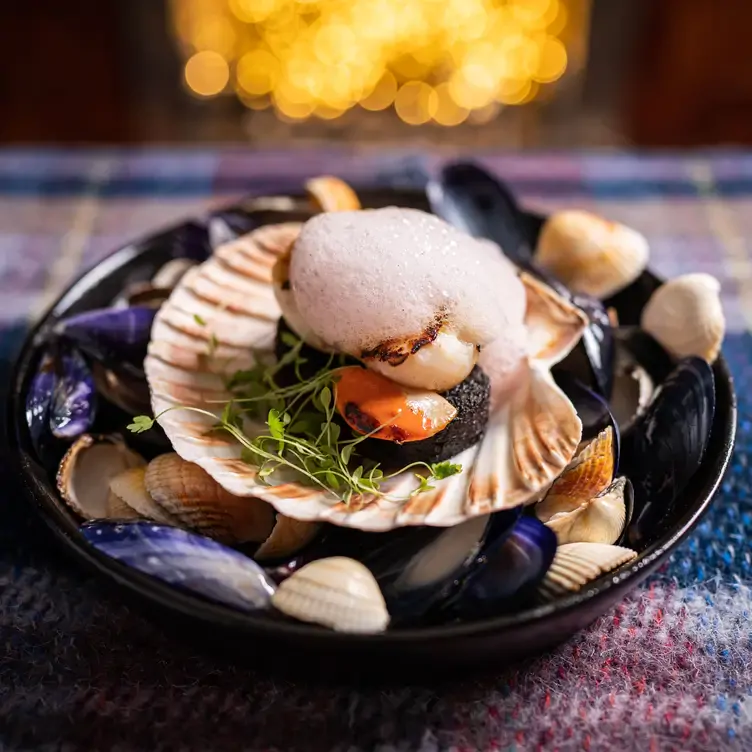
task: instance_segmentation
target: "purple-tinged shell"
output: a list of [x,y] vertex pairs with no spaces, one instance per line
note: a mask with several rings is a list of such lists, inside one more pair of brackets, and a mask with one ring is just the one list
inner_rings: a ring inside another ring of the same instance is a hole
[[78,346],[82,350],[100,362],[133,371],[140,374],[150,336],[151,328],[156,312],[155,308],[148,306],[135,306],[126,308],[108,308],[91,310],[67,318],[58,323],[55,333]]
[[209,258],[213,250],[211,244],[207,227],[196,222],[188,222],[170,231],[163,236],[165,242],[170,245],[172,258],[188,258],[197,262],[202,262]]
[[83,525],[80,529],[87,541],[101,552],[141,572],[178,588],[245,612],[267,609],[276,586],[259,565],[245,555],[205,537],[176,528],[145,521],[124,523],[96,522]]
[[49,421],[50,409],[57,380],[55,368],[55,358],[50,352],[42,357],[36,373],[29,386],[26,398],[26,418],[32,443],[36,451],[40,452],[42,443],[49,430]]
[[712,368],[702,358],[692,357],[681,360],[663,383],[648,407],[622,435],[621,472],[631,480],[634,488],[635,515],[628,529],[628,540],[631,545],[643,545],[659,537],[663,531],[661,523],[677,502],[701,463],[711,431],[715,408],[715,388]]
[[450,605],[450,610],[457,615],[473,617],[500,613],[520,604],[532,592],[551,566],[556,551],[557,541],[555,533],[535,517],[522,516],[511,529],[491,540],[479,556],[471,573],[466,579],[460,592]]
[[97,399],[93,376],[83,356],[76,349],[62,353],[58,365],[59,374],[55,386],[49,413],[49,428],[56,438],[68,440],[74,439],[90,430],[93,424],[96,413]]

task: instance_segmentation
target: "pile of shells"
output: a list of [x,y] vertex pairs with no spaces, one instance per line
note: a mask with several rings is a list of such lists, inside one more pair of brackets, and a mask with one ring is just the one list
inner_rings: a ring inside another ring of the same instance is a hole
[[608,298],[627,293],[646,268],[649,244],[637,231],[582,211],[556,212],[537,226],[521,213],[509,188],[475,165],[451,165],[428,188],[433,211],[475,235],[494,239],[535,284],[542,279],[582,313],[588,324],[580,344],[553,373],[558,386],[571,401],[582,424],[582,440],[571,461],[529,505],[475,516],[451,527],[405,527],[383,532],[368,532],[289,518],[258,498],[234,496],[197,465],[178,457],[162,433],[153,438],[119,433],[132,416],[151,410],[143,363],[155,315],[181,278],[215,249],[267,223],[300,222],[315,212],[359,208],[358,198],[347,185],[329,176],[308,182],[308,198],[272,197],[257,199],[236,210],[211,215],[203,225],[187,224],[175,240],[175,257],[147,279],[130,282],[108,308],[83,312],[59,322],[49,335],[27,394],[26,411],[30,440],[42,464],[55,470],[60,497],[81,521],[81,534],[98,550],[172,586],[245,612],[268,612],[346,632],[374,633],[399,626],[483,618],[572,595],[633,560],[647,543],[661,535],[662,525],[701,463],[713,422],[715,395],[712,364],[719,354],[725,327],[717,281],[705,274],[690,274],[660,285],[643,309],[639,326],[619,327]]

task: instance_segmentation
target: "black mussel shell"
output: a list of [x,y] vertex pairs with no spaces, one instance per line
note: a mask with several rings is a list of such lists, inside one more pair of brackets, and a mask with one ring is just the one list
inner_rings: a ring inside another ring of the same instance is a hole
[[[627,541],[629,527],[634,515],[634,487],[629,478],[624,478],[625,483],[624,488],[625,519],[624,528],[620,536],[614,543],[614,545],[625,545]],[[614,483],[620,482],[615,473],[615,478]]]
[[638,326],[640,322],[644,304],[662,283],[662,282],[645,270],[634,282],[605,301],[605,306],[615,308],[619,313],[619,323],[624,326]]
[[[331,527],[316,541],[285,565],[270,570],[270,575],[278,581],[312,560],[332,556],[346,556],[360,561],[371,571],[379,584],[393,622],[397,624],[416,621],[451,594],[469,567],[473,565],[492,527],[492,517],[480,516],[448,528],[428,527],[406,527],[381,533],[364,532],[345,528]],[[511,526],[518,515],[516,511],[507,524]]]
[[461,588],[448,606],[450,613],[468,618],[480,617],[504,612],[524,604],[550,567],[556,551],[557,541],[555,533],[535,517],[521,516],[511,528],[496,536],[489,535],[489,540]]
[[556,371],[555,376],[556,382],[569,398],[575,407],[583,427],[582,440],[589,440],[594,438],[607,427],[611,426],[613,432],[614,472],[618,469],[620,454],[620,430],[607,402],[597,393],[590,389],[572,375],[564,371]]
[[614,416],[622,429],[626,430],[649,403],[658,386],[667,378],[674,366],[673,361],[661,345],[645,332],[635,327],[622,327],[614,331],[616,346],[614,370],[614,388],[610,402]]
[[41,453],[43,444],[50,430],[49,425],[50,410],[57,380],[55,357],[52,353],[46,353],[41,359],[37,370],[29,386],[26,396],[25,410],[27,423],[32,444],[37,453]]
[[635,515],[628,529],[628,539],[631,545],[643,545],[658,537],[661,532],[661,523],[674,506],[701,463],[709,439],[715,408],[715,393],[713,372],[710,366],[700,358],[692,357],[681,360],[656,393],[652,402],[643,413],[622,436],[621,471],[633,482],[635,498]]
[[211,244],[207,227],[203,224],[191,221],[183,224],[165,234],[164,240],[170,245],[172,258],[188,258],[194,261],[203,262],[211,255],[213,249]]
[[531,262],[533,245],[525,233],[526,228],[523,222],[522,214],[512,193],[500,180],[479,165],[472,163],[453,163],[443,167],[437,178],[431,179],[427,186],[427,193],[432,212],[446,221],[473,236],[492,240],[498,244],[509,258],[519,265],[526,266]]
[[607,311],[603,303],[594,297],[582,294],[573,294],[562,282],[531,265],[527,270],[548,285],[564,298],[584,312],[588,320],[588,325],[583,333],[581,341],[574,349],[554,370],[562,370],[574,373],[583,381],[594,388],[608,400],[613,387],[615,348],[613,330]]
[[97,398],[93,376],[85,359],[76,349],[62,353],[57,364],[58,374],[50,407],[49,424],[52,434],[59,439],[71,440],[89,431],[93,425],[96,414]]
[[55,329],[56,334],[66,340],[73,343],[92,358],[106,365],[125,372],[136,378],[143,378],[142,364],[145,357],[156,309],[149,306],[135,306],[126,308],[111,308],[97,309],[74,315],[59,322]]

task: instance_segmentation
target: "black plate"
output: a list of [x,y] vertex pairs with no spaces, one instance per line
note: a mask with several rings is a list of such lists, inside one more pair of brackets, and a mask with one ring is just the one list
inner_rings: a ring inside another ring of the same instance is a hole
[[[24,415],[24,396],[39,355],[40,344],[57,319],[83,310],[108,305],[126,281],[147,279],[174,254],[176,228],[117,251],[75,282],[29,335],[16,366],[10,394],[7,426],[12,466],[18,469],[27,497],[49,525],[64,548],[82,564],[120,587],[118,594],[131,599],[180,636],[195,637],[202,648],[223,649],[235,658],[270,664],[277,669],[319,668],[328,675],[343,672],[356,674],[359,679],[380,675],[416,678],[457,669],[483,668],[514,660],[559,643],[594,620],[654,571],[692,530],[713,499],[732,453],[736,425],[736,401],[729,369],[722,356],[715,364],[717,407],[707,453],[683,501],[679,503],[657,540],[648,546],[633,563],[576,594],[526,611],[470,623],[390,631],[377,635],[342,634],[307,625],[244,614],[182,592],[118,563],[88,545],[78,531],[79,521],[59,499],[53,478],[34,459]],[[423,194],[413,191],[363,191],[360,196],[365,206],[401,205],[428,208]],[[625,302],[624,318],[633,318],[658,281],[648,272],[633,288],[636,297]]]

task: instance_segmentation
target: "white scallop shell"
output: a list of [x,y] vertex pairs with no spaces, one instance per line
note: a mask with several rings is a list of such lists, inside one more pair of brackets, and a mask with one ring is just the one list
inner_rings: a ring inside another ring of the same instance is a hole
[[[222,377],[252,366],[257,359],[270,356],[280,311],[271,287],[271,264],[284,252],[299,224],[266,226],[219,248],[209,260],[186,274],[156,316],[145,366],[154,412],[179,456],[200,466],[229,492],[237,496],[253,496],[271,503],[280,513],[295,520],[320,521],[377,532],[407,525],[451,526],[471,517],[537,500],[574,456],[581,436],[581,424],[572,403],[553,381],[549,369],[573,348],[587,323],[581,312],[545,285],[526,275],[520,275],[527,291],[529,355],[517,390],[502,408],[493,415],[483,441],[453,459],[465,468],[462,473],[435,483],[435,490],[408,498],[418,481],[410,471],[381,485],[386,497],[358,497],[346,504],[335,493],[300,484],[293,476],[275,473],[273,486],[257,478],[257,468],[241,460],[241,445],[225,433],[209,432],[230,397]],[[213,280],[219,289],[205,296],[202,280]]]
[[607,298],[632,283],[647,266],[649,251],[647,240],[641,233],[620,223],[610,221],[589,212],[578,210],[565,210],[553,213],[543,226],[538,241],[535,258],[537,264],[557,277],[575,292],[588,294],[600,298]]
[[539,587],[539,596],[544,600],[552,600],[566,594],[578,591],[602,575],[613,570],[637,557],[637,552],[624,547],[594,542],[575,542],[564,544],[558,547],[552,564]]
[[383,596],[376,581],[370,571],[360,562],[344,557],[332,557],[313,561],[303,567],[281,583],[272,598],[272,605],[281,612],[298,620],[320,624],[338,631],[362,633],[375,633],[385,630],[389,622],[389,616]]
[[720,282],[709,274],[695,273],[681,276],[664,283],[652,295],[642,312],[641,328],[650,334],[671,354],[677,358],[697,356],[712,364],[718,356],[725,332],[725,319],[720,298]]

